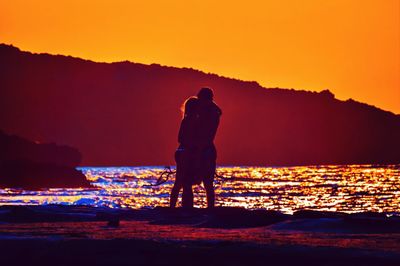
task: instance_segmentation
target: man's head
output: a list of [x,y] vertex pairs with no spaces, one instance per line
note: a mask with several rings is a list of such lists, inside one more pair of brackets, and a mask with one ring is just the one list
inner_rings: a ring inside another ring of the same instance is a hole
[[198,93],[197,95],[198,99],[203,100],[207,100],[212,101],[214,96],[213,90],[212,89],[207,87],[203,87]]

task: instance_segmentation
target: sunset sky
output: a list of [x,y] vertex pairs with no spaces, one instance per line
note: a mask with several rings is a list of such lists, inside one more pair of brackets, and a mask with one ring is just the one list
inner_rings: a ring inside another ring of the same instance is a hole
[[112,62],[126,60],[148,64],[153,63],[181,67],[189,67],[230,77],[246,80],[254,80],[266,87],[276,87],[302,89],[317,91],[329,89],[340,99],[352,98],[400,114],[400,0],[275,0],[243,1],[221,0],[184,1],[172,0],[147,1],[117,0],[110,1],[92,0],[44,0],[40,1],[20,0],[0,0],[0,42],[14,45],[27,51],[69,55],[97,61]]

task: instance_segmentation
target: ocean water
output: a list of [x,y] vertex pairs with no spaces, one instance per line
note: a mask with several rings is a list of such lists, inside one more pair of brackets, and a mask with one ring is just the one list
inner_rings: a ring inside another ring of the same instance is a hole
[[[292,213],[298,210],[304,210],[339,211],[349,213],[370,211],[375,212],[384,212],[390,215],[400,215],[400,165],[375,166],[371,165],[348,165],[342,166],[326,165],[328,166],[274,167],[250,167],[242,166],[220,167],[216,170],[220,177],[215,178],[216,206],[233,206],[251,209],[259,209],[276,210],[286,213]],[[83,167],[79,168],[93,185],[90,189],[74,189],[56,188],[33,191],[17,189],[0,189],[0,205],[44,205],[49,204],[82,205],[98,207],[125,208],[151,208],[157,206],[168,206],[169,200],[169,194],[174,181],[173,173],[166,182],[157,186],[153,186],[165,167],[153,166],[155,167]],[[207,203],[203,186],[194,186],[195,207],[205,207]]]

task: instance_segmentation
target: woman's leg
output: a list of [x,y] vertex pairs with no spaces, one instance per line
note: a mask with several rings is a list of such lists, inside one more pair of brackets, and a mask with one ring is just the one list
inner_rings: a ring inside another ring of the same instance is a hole
[[182,188],[182,177],[183,173],[182,164],[182,151],[178,148],[179,149],[175,152],[176,170],[175,181],[173,187],[171,191],[170,198],[170,207],[175,209],[179,193]]
[[170,207],[175,209],[176,205],[180,190],[181,190],[182,186],[180,183],[181,182],[175,182],[171,191],[170,200]]
[[187,208],[193,208],[193,192],[192,188],[193,182],[193,151],[189,149],[186,149],[182,154],[181,158],[182,180],[182,185],[183,189],[182,198],[182,207]]

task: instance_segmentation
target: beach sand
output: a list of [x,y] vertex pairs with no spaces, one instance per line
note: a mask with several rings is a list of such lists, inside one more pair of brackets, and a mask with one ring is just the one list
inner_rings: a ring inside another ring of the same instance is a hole
[[121,210],[102,208],[48,205],[49,206],[0,206],[0,252],[2,265],[400,265],[400,217],[388,217],[384,214],[370,213],[349,214],[308,211],[301,211],[291,215],[287,215],[272,211],[253,211],[237,208],[217,208],[213,210],[199,209],[190,210],[161,208],[137,210]]

